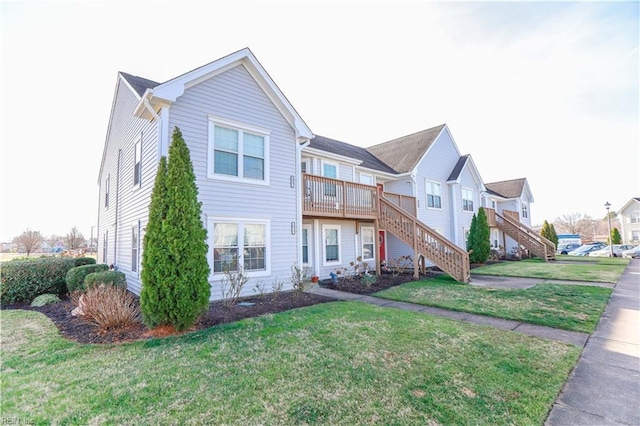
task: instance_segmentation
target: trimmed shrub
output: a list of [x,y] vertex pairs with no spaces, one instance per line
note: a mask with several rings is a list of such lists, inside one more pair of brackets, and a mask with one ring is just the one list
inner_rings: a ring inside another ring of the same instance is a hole
[[82,257],[78,258],[74,258],[75,262],[74,266],[80,266],[92,264],[96,264],[97,263],[95,258],[89,257]]
[[65,279],[68,291],[71,292],[77,290],[85,290],[84,282],[87,275],[97,272],[108,271],[109,267],[105,264],[89,264],[71,268],[66,275]]
[[66,293],[65,278],[68,271],[74,267],[74,259],[51,257],[44,257],[40,258],[15,261],[3,263],[0,269],[0,300],[2,304],[27,302],[42,294],[51,293],[61,295]]
[[102,284],[114,286],[126,289],[127,288],[126,275],[119,271],[108,271],[96,272],[88,274],[85,278],[84,283],[84,288],[87,289],[91,287],[98,286]]
[[32,302],[30,306],[33,307],[41,307],[50,304],[59,302],[61,300],[57,295],[53,294],[43,294],[38,296],[32,301]]
[[98,325],[100,330],[123,328],[133,325],[139,321],[140,317],[140,310],[135,296],[124,288],[109,285],[105,286],[97,286],[88,288],[86,292],[76,291],[72,292],[70,296],[72,300],[79,310],[78,315],[83,318]]

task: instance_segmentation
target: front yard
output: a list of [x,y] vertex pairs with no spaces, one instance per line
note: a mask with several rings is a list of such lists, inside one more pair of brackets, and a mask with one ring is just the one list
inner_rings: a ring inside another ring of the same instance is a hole
[[581,351],[575,346],[431,316],[351,302],[330,302],[277,314],[249,319],[182,336],[116,345],[82,345],[62,339],[53,324],[41,313],[22,311],[1,311],[2,399],[1,417],[44,424],[261,424],[542,424]]

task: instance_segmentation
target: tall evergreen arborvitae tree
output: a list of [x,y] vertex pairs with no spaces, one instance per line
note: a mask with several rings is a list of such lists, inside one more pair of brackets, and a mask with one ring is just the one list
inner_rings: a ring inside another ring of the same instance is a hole
[[143,321],[147,326],[151,327],[169,322],[162,306],[167,303],[168,296],[164,282],[169,261],[168,253],[166,249],[165,240],[163,233],[163,223],[167,214],[167,188],[166,184],[167,172],[167,164],[166,157],[162,156],[157,171],[149,211],[149,217],[143,241],[142,266],[141,274],[142,288],[140,296],[140,302]]
[[167,172],[167,214],[163,227],[163,231],[170,261],[168,271],[167,283],[170,287],[168,290],[170,301],[167,312],[170,323],[180,330],[190,327],[195,321],[208,307],[210,294],[210,287],[208,279],[210,269],[207,259],[208,247],[206,243],[207,232],[202,222],[201,204],[198,200],[198,191],[188,148],[182,136],[180,129],[176,127],[173,132],[172,143],[169,149],[169,158]]
[[210,295],[210,287],[208,282],[209,266],[206,258],[208,249],[206,242],[207,232],[201,221],[201,204],[197,198],[198,194],[192,165],[188,148],[179,129],[175,127],[169,152],[168,164],[164,167],[161,159],[153,195],[149,221],[146,232],[143,259],[141,306],[144,321],[148,326],[163,325],[172,325],[178,330],[188,329],[202,313],[207,309]]
[[490,245],[490,230],[487,217],[484,209],[480,208],[477,214],[474,214],[471,224],[467,245],[467,249],[470,253],[469,257],[471,263],[486,263],[490,255],[491,246]]
[[557,248],[558,240],[558,238],[554,228],[552,224],[550,224],[545,220],[541,229],[540,234],[542,236],[555,244],[556,249]]
[[610,238],[611,244],[620,244],[622,243],[622,239],[620,234],[617,228],[613,228],[611,232],[611,234]]

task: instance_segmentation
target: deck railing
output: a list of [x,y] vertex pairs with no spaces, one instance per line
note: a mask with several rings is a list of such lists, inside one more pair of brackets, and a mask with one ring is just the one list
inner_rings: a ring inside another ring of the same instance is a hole
[[382,192],[382,196],[386,199],[402,209],[407,212],[414,216],[418,215],[417,214],[417,209],[416,198],[411,196],[404,195],[386,192]]
[[374,186],[338,180],[315,175],[303,174],[302,180],[303,186],[303,215],[312,216],[376,219],[378,213],[377,188]]

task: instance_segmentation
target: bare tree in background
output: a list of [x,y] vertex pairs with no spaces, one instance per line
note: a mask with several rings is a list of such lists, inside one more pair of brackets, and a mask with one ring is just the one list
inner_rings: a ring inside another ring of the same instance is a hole
[[13,242],[19,246],[17,247],[24,249],[28,257],[32,253],[38,250],[43,243],[44,239],[39,231],[33,231],[28,229],[17,237],[14,238]]
[[58,242],[64,242],[64,237],[56,234],[53,234],[45,238],[45,241],[50,247],[52,249],[55,247]]
[[66,236],[65,235],[64,241],[67,249],[72,250],[80,248],[86,246],[86,241],[84,236],[79,230],[77,226],[74,226]]
[[571,214],[565,214],[555,219],[554,223],[553,223],[557,233],[579,234],[579,223],[584,219],[582,214],[578,213],[573,213]]

